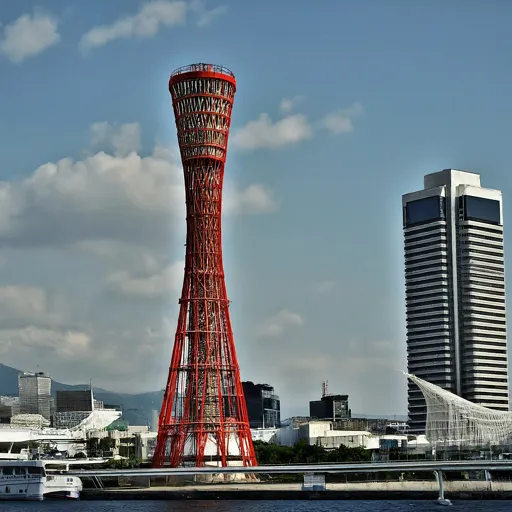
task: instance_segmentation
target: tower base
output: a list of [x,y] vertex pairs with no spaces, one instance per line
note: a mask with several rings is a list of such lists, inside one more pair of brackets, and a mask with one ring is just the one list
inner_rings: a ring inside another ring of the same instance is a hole
[[[219,483],[241,482],[254,483],[259,482],[259,478],[253,473],[216,473],[214,474],[201,474],[195,475],[194,481],[201,484],[210,483],[214,484]],[[242,461],[229,461],[227,465],[229,467],[243,467]],[[205,462],[205,467],[222,467],[219,463],[213,462]]]

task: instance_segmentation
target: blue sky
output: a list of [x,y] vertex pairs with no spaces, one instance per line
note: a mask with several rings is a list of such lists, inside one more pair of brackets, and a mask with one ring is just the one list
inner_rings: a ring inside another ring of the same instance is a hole
[[223,64],[234,71],[238,84],[226,171],[225,262],[235,337],[243,378],[270,382],[281,396],[284,415],[307,413],[307,401],[320,396],[322,380],[328,379],[330,391],[349,393],[352,411],[376,414],[405,413],[405,329],[400,195],[422,187],[422,175],[449,167],[480,172],[484,187],[503,189],[506,225],[510,182],[509,124],[512,112],[509,61],[512,48],[509,28],[512,6],[502,1],[358,0],[226,2],[219,0],[179,2],[24,0],[0,5],[0,153],[0,357],[3,363],[29,370],[38,364],[60,381],[95,383],[116,390],[148,390],[163,387],[172,348],[183,259],[184,213],[181,171],[176,152],[176,135],[167,82],[173,68],[196,62]]

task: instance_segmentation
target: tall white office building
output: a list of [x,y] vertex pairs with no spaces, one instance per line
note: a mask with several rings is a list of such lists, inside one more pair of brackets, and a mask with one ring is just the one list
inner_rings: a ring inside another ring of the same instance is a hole
[[52,402],[51,391],[51,377],[41,372],[37,373],[30,373],[26,372],[18,376],[18,382],[20,409],[20,414],[40,414],[46,419],[50,420]]
[[[509,410],[503,232],[502,197],[501,191],[481,188],[479,174],[447,169],[424,177],[424,189],[404,195],[402,199],[404,234],[408,371],[413,374],[471,401],[496,410]],[[409,425],[412,432],[422,432],[425,426],[426,408],[422,393],[414,383],[409,382],[408,397]]]

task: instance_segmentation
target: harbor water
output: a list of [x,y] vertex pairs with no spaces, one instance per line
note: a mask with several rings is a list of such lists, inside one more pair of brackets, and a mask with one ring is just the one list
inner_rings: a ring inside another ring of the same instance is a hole
[[[417,512],[440,511],[439,505],[433,501],[237,501],[188,501],[103,501],[88,502],[82,501],[73,502],[67,501],[20,502],[3,502],[1,506],[1,512],[174,512],[332,512]],[[512,501],[454,501],[451,510],[457,510],[471,512],[481,512],[488,511],[491,506],[493,512],[500,512],[511,511]]]

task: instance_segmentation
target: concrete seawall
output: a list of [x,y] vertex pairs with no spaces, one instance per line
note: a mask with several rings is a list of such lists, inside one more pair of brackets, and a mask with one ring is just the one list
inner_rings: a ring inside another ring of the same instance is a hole
[[[85,489],[82,493],[83,500],[210,500],[214,499],[235,500],[397,500],[436,500],[438,496],[438,484],[434,481],[410,481],[408,482],[372,482],[327,484],[325,491],[301,491],[301,483],[279,484],[216,484],[164,487],[100,489]],[[505,500],[512,499],[512,482],[458,481],[445,482],[445,496],[452,500]]]

